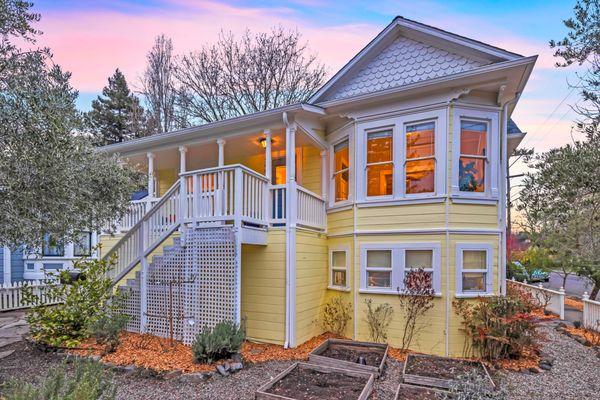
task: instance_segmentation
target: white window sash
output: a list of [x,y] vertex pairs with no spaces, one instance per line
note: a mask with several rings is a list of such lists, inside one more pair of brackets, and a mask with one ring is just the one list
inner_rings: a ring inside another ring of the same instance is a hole
[[[349,256],[350,252],[348,246],[337,246],[329,249],[329,287],[333,289],[344,290],[349,289]],[[344,286],[334,285],[333,278],[333,271],[345,271],[345,279],[346,281]],[[333,266],[333,254],[337,252],[341,252],[345,253],[345,266]]]
[[[491,244],[471,243],[456,243],[456,289],[455,293],[457,296],[464,295],[490,295],[494,293],[493,285],[494,281],[493,270],[493,249]],[[486,254],[485,260],[486,264],[486,268],[482,269],[464,269],[463,267],[464,251],[484,251]],[[466,273],[485,273],[485,291],[465,291],[462,286],[463,276]]]

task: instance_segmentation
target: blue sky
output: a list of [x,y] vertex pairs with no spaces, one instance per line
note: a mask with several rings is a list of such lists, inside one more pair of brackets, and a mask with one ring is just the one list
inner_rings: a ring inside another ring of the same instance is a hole
[[221,29],[242,32],[246,27],[252,30],[264,30],[277,25],[298,29],[332,74],[339,68],[397,15],[406,17],[526,55],[540,54],[540,58],[520,103],[513,116],[522,129],[529,133],[525,144],[544,150],[571,140],[571,125],[576,116],[569,108],[578,100],[577,91],[570,89],[568,82],[577,82],[576,68],[558,69],[553,67],[552,51],[548,46],[548,40],[562,38],[566,32],[561,20],[571,16],[574,1],[494,1],[490,0],[470,1],[376,1],[262,0],[258,1],[126,0],[89,1],[57,0],[36,1],[36,9],[42,13],[41,27],[44,32],[41,43],[50,46],[55,54],[55,61],[73,73],[73,85],[80,90],[79,107],[85,111],[117,66],[122,69],[134,89],[139,86],[139,78],[145,65],[145,55],[152,43],[154,36],[163,33],[173,38],[176,52],[183,53],[213,42]]

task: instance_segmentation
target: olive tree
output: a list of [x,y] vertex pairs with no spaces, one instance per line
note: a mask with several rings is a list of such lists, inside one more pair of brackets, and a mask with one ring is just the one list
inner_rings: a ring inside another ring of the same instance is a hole
[[112,156],[96,151],[86,137],[80,133],[81,116],[76,109],[75,100],[78,94],[69,84],[70,75],[54,64],[49,49],[35,49],[22,50],[14,42],[29,42],[29,47],[34,47],[38,32],[30,25],[41,17],[32,11],[30,3],[16,0],[0,0],[0,244],[15,247],[22,245],[39,249],[46,233],[58,238],[72,239],[77,231],[85,229],[98,230],[119,216],[128,204],[130,194],[139,186],[141,175]]

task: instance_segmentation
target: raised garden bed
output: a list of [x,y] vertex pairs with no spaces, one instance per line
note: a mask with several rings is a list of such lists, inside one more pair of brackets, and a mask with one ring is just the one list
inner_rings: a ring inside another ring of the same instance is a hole
[[483,363],[479,361],[475,361],[441,357],[428,355],[414,354],[410,354],[407,359],[404,365],[403,376],[404,382],[419,385],[445,389],[449,389],[452,382],[462,375],[475,370],[477,371],[488,380],[491,388],[496,387]]
[[[384,344],[367,342],[360,342],[338,339],[329,339],[309,353],[309,361],[314,364],[326,365],[334,367],[371,373],[378,377],[382,371],[386,361],[388,350],[388,345]],[[359,357],[364,357],[365,364],[358,363]]]
[[351,370],[346,370],[323,365],[318,365],[303,363],[295,363],[266,384],[259,388],[255,395],[256,400],[318,400],[322,399],[337,400],[367,400],[372,391],[374,379],[373,374]]
[[395,400],[439,400],[444,399],[445,395],[448,392],[442,390],[418,386],[401,383],[396,391]]

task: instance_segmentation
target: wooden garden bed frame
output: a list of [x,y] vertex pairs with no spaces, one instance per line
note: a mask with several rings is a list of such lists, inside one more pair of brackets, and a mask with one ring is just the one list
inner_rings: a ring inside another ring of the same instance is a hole
[[[359,371],[337,368],[325,365],[318,365],[300,362],[297,362],[282,372],[267,383],[262,386],[255,392],[255,400],[295,400],[297,399],[270,393],[267,391],[278,382],[282,380],[293,371],[297,368],[318,371],[324,373],[339,373],[359,378],[368,379],[360,395],[356,400],[367,400],[371,394],[373,388],[374,376],[373,374]],[[355,399],[347,399],[351,400]]]
[[[364,342],[339,339],[328,339],[312,351],[309,355],[309,362],[315,364],[332,366],[333,367],[370,373],[378,378],[383,370],[387,357],[389,346],[385,344],[370,342]],[[374,348],[379,350],[383,349],[384,350],[382,359],[379,366],[362,365],[357,363],[324,356],[322,355],[331,344],[359,348]]]
[[480,361],[458,359],[456,358],[450,358],[421,354],[409,354],[403,366],[403,380],[405,383],[414,384],[420,386],[426,386],[434,388],[440,388],[445,390],[450,389],[450,386],[454,379],[438,378],[412,374],[406,372],[408,366],[410,362],[411,358],[431,358],[472,363],[475,368],[481,368],[484,372],[486,379],[489,381],[491,388],[495,388],[495,384],[492,379],[485,365]]
[[[408,388],[421,391],[429,391],[433,392],[437,394],[444,395],[448,393],[449,392],[444,390],[428,387],[420,386],[409,384],[404,383],[400,383],[396,391],[395,395],[394,400],[399,400],[400,393],[400,389],[404,387],[404,388]],[[445,397],[439,397],[441,399]]]

